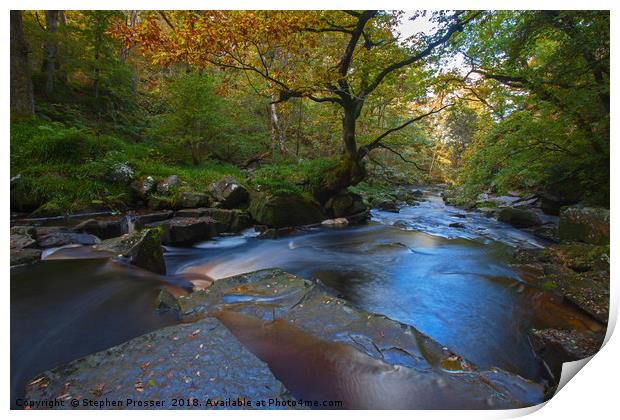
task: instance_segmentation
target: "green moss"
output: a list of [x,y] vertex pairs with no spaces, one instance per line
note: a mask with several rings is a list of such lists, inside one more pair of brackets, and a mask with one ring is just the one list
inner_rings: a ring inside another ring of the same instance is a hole
[[337,176],[336,171],[340,164],[340,160],[330,159],[318,159],[314,160],[306,160],[291,164],[280,164],[265,166],[256,171],[250,182],[251,186],[263,191],[278,195],[294,195],[310,199],[317,192],[325,188],[329,185],[334,182],[333,178]]

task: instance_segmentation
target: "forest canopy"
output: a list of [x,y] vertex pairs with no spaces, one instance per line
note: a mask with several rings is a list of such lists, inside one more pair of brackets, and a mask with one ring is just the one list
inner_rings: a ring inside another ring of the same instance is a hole
[[135,205],[131,189],[114,175],[122,166],[131,169],[133,179],[177,175],[197,191],[224,175],[234,175],[249,186],[303,195],[322,203],[345,188],[385,188],[393,183],[446,183],[458,188],[466,200],[486,191],[550,194],[599,205],[609,206],[609,13],[604,11],[70,11],[11,11],[11,209],[40,215],[79,211],[95,206],[122,210]]

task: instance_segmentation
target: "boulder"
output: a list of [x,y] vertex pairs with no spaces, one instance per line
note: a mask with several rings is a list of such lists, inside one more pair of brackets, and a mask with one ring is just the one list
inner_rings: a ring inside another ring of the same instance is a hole
[[99,238],[93,235],[85,233],[63,232],[53,232],[41,237],[38,241],[38,245],[42,248],[53,248],[71,244],[88,245],[93,245],[101,242]]
[[17,234],[22,235],[26,235],[35,236],[36,234],[36,228],[33,226],[26,226],[18,225],[16,226],[12,226],[10,230],[10,234],[12,235]]
[[576,204],[577,200],[573,197],[567,196],[562,197],[562,196],[555,194],[546,192],[539,195],[540,203],[540,207],[543,212],[547,214],[554,215],[560,215],[562,207],[570,205]]
[[[122,407],[93,407],[89,408],[156,409],[194,408],[199,409],[222,408],[258,408],[253,404],[262,400],[266,401],[286,398],[286,390],[266,364],[244,347],[225,326],[216,319],[208,317],[193,323],[168,327],[146,334],[114,347],[79,359],[63,366],[44,372],[28,383],[25,393],[25,399],[31,401],[52,401],[62,394],[66,396],[65,409],[86,409],[82,404],[74,408],[68,400],[86,398],[99,402],[110,401],[123,401]],[[223,403],[228,399],[238,402],[239,406],[227,407]],[[126,401],[136,401],[146,405],[127,405]],[[149,406],[149,402],[159,401],[162,406]],[[214,404],[208,406],[207,400]]]
[[10,253],[10,266],[15,266],[20,265],[31,264],[35,263],[39,261],[41,257],[41,250],[37,249],[29,248],[24,248],[20,249],[16,248],[11,248]]
[[342,191],[328,200],[325,204],[326,212],[336,218],[341,218],[349,215],[358,213],[366,210],[366,206],[364,204],[362,196],[358,194],[346,191]]
[[325,220],[320,223],[324,226],[335,227],[346,227],[349,223],[348,219],[343,217],[342,218],[328,219]]
[[147,225],[149,227],[161,227],[161,240],[164,245],[183,246],[190,245],[199,241],[210,239],[217,234],[215,221],[209,217],[189,218],[176,217],[171,219],[157,222]]
[[132,180],[134,176],[134,171],[131,167],[124,163],[117,163],[112,166],[108,171],[106,175],[106,179],[111,182],[121,183],[125,184],[129,184]]
[[235,211],[233,219],[230,227],[230,231],[235,233],[240,232],[251,227],[252,225],[252,218],[249,213],[241,211]]
[[320,206],[314,200],[297,195],[290,194],[276,195],[265,193],[258,193],[252,200],[249,209],[252,218],[260,224],[276,227],[297,226],[318,223],[324,219],[324,216]]
[[74,230],[78,232],[91,234],[101,239],[108,239],[122,235],[122,224],[120,220],[103,220],[89,219],[80,223],[74,227]]
[[563,363],[580,360],[595,355],[602,346],[604,335],[600,334],[586,333],[573,330],[547,329],[531,329],[529,333],[530,342],[534,351],[545,363],[553,373],[559,377],[561,372]]
[[180,181],[178,175],[172,175],[157,183],[156,189],[158,194],[167,194],[171,192],[171,190],[179,186]]
[[141,229],[148,224],[169,219],[174,216],[174,212],[169,210],[163,211],[137,215],[133,217],[133,221],[137,229]]
[[349,225],[361,225],[367,223],[370,218],[370,211],[366,210],[356,214],[350,215],[349,214],[346,218],[347,220]]
[[178,202],[178,206],[185,208],[189,208],[208,207],[210,204],[210,196],[204,193],[192,192],[182,192]]
[[[478,369],[468,361],[412,327],[377,314],[366,312],[335,296],[321,286],[277,269],[269,269],[218,280],[206,291],[195,292],[177,299],[181,317],[188,320],[214,315],[246,346],[267,362],[274,373],[287,385],[291,379],[302,393],[298,398],[306,398],[310,391],[315,398],[343,400],[343,408],[443,408],[497,408],[520,407],[541,403],[545,395],[543,386],[500,369]],[[343,378],[356,386],[336,388],[330,386]],[[375,394],[382,384],[389,384],[390,393]]]
[[372,201],[372,206],[378,210],[391,212],[398,213],[399,209],[396,204],[395,200],[392,200],[384,198],[379,198]]
[[134,232],[123,235],[119,237],[105,240],[92,247],[96,250],[109,252],[128,259],[130,263],[147,270],[160,274],[165,274],[166,270],[165,261],[163,255],[163,250],[161,245],[160,232],[156,229],[146,229]]
[[152,210],[167,210],[174,209],[178,207],[174,197],[168,196],[153,195],[148,198],[147,207]]
[[513,226],[519,228],[527,228],[543,224],[540,218],[535,212],[529,210],[509,207],[500,209],[498,216],[498,220],[512,225]]
[[10,247],[13,251],[13,249],[20,249],[36,247],[37,242],[31,235],[27,234],[10,234]]
[[554,223],[547,223],[542,225],[531,228],[531,232],[537,237],[551,242],[555,242],[555,243],[559,242],[559,236],[558,225]]
[[148,195],[156,190],[156,183],[155,179],[151,176],[146,176],[133,182],[130,187],[141,200],[146,200],[148,197]]
[[563,210],[560,215],[559,236],[561,241],[576,241],[601,245],[608,244],[610,240],[610,214],[609,210],[603,208],[583,207],[570,207]]
[[230,209],[241,206],[247,203],[249,196],[248,190],[243,186],[234,178],[229,176],[225,176],[210,185],[208,189],[209,194],[219,203],[219,207]]

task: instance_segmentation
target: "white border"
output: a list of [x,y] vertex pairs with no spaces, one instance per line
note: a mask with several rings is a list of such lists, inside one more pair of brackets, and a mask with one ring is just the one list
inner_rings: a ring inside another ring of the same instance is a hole
[[[111,0],[100,2],[67,0],[63,1],[41,1],[24,0],[3,2],[6,11],[0,15],[3,40],[0,55],[5,60],[2,69],[5,82],[1,85],[4,101],[2,117],[3,125],[1,146],[3,153],[1,197],[5,211],[4,233],[0,237],[8,238],[9,185],[9,9],[143,9],[363,9],[367,8],[400,9],[593,9],[612,10],[612,69],[617,67],[617,12],[614,8],[615,2],[592,0],[588,1],[550,0],[544,2],[529,0],[483,0],[461,1],[438,0],[428,1],[367,1],[318,0],[308,1],[290,0],[286,2],[267,0],[256,2],[236,0],[206,0],[200,1],[180,0],[168,2],[158,0],[148,1],[125,1]],[[375,419],[376,415],[410,419],[427,418],[449,419],[456,418],[506,418],[529,414],[534,418],[587,419],[591,418],[604,419],[618,414],[617,380],[620,372],[618,356],[620,347],[617,338],[608,339],[609,341],[578,375],[578,379],[572,380],[546,404],[527,409],[502,411],[394,411],[377,413],[372,411],[348,412],[264,412],[242,413],[230,411],[210,412],[188,412],[180,415],[204,419],[204,417],[230,418],[241,415],[264,419],[281,418],[293,415],[298,418],[356,416]],[[5,268],[2,336],[5,340],[0,392],[2,405],[8,410],[10,368],[8,351],[9,331],[9,245],[5,238],[3,242],[2,261]],[[147,419],[162,418],[178,414],[173,412],[152,410],[137,412],[95,412],[87,414],[95,418],[108,418],[112,415],[137,417]],[[612,321],[615,325],[618,306],[615,273],[617,226],[612,216]],[[44,416],[51,418],[83,416],[85,412],[45,412]],[[618,171],[614,168],[617,161],[616,147],[612,139],[612,185],[617,185]],[[17,417],[41,415],[41,412],[23,411],[11,411],[10,415]],[[612,138],[617,131],[617,120],[612,118],[611,130]],[[616,73],[612,71],[612,91],[617,92]],[[612,186],[612,208],[616,207],[618,196]],[[612,111],[617,102],[612,94]]]

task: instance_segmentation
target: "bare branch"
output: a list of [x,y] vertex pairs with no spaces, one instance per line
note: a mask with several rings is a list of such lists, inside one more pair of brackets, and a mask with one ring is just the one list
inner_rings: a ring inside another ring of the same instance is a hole
[[424,172],[428,172],[428,169],[421,167],[417,162],[410,160],[406,158],[399,152],[392,148],[392,147],[382,143],[377,143],[377,147],[383,148],[383,149],[387,150],[396,155],[402,160],[407,163],[413,164],[416,168],[417,169]]
[[400,130],[412,124],[429,116],[439,112],[453,105],[454,104],[448,104],[432,110],[424,114],[419,115],[416,117],[406,121],[400,125],[396,127],[392,128],[388,130],[383,133],[370,143],[367,145],[362,147],[360,151],[362,157],[366,155],[370,151],[377,147],[383,147],[380,142],[386,137],[392,133]]

